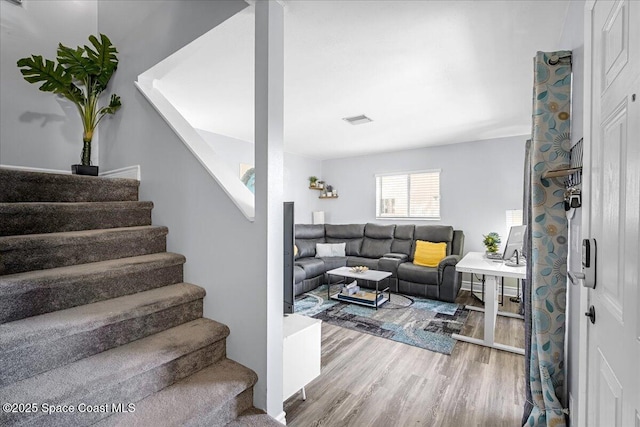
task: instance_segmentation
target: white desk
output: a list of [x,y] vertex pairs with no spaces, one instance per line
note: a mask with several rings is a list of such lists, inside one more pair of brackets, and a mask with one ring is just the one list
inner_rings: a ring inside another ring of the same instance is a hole
[[475,311],[480,311],[485,313],[484,322],[484,337],[482,340],[458,334],[452,334],[453,338],[463,341],[524,355],[524,349],[495,342],[495,328],[497,315],[522,319],[523,317],[517,314],[498,311],[497,292],[498,277],[509,277],[519,279],[525,279],[526,275],[526,267],[511,267],[507,266],[501,261],[496,261],[486,258],[482,252],[470,252],[460,261],[456,264],[456,271],[461,272],[475,274],[481,274],[485,276],[485,307],[483,308],[468,305],[464,308]]

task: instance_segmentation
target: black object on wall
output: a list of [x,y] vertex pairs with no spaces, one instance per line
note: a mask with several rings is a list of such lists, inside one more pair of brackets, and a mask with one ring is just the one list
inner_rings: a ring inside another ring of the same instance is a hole
[[283,251],[284,249],[283,265],[284,269],[283,276],[283,289],[284,305],[283,309],[285,314],[294,313],[294,223],[294,202],[283,202],[284,212],[284,229],[283,234],[284,238]]

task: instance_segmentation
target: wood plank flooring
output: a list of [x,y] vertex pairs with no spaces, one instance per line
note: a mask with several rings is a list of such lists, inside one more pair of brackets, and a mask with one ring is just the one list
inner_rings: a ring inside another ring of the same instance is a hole
[[[307,400],[303,401],[299,393],[287,400],[284,406],[288,426],[369,426],[500,427],[519,426],[524,402],[524,356],[458,341],[451,356],[441,354],[366,334],[322,323],[322,374],[306,387]],[[524,324],[522,320],[498,316],[496,330],[496,342],[522,347],[524,340]],[[483,313],[471,311],[462,334],[481,338],[483,333]],[[461,304],[481,305],[466,291],[462,291],[456,301]],[[505,306],[499,310],[517,312],[517,305],[505,297]]]

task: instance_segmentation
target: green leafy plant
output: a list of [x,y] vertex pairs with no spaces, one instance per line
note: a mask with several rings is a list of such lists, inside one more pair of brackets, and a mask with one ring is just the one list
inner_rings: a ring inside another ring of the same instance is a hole
[[92,35],[88,39],[91,45],[79,46],[75,49],[59,44],[57,52],[57,63],[38,55],[34,55],[18,60],[17,64],[25,80],[32,84],[42,83],[39,90],[49,92],[62,96],[75,104],[80,114],[83,125],[83,148],[81,156],[82,165],[91,165],[91,143],[95,129],[103,118],[108,114],[113,115],[121,106],[120,97],[112,93],[108,106],[98,107],[98,99],[107,86],[118,65],[117,50],[106,35],[100,33],[100,39]]
[[487,252],[489,252],[494,253],[498,251],[499,243],[500,245],[501,241],[499,234],[495,232],[491,232],[486,235],[483,235],[484,238],[483,243],[486,247]]
[[315,184],[316,181],[318,181],[318,178],[315,176],[311,176],[308,178],[310,182],[310,184]]

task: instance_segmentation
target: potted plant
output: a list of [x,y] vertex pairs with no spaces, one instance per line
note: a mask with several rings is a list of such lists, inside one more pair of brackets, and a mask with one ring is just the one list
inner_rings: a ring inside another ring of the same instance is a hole
[[315,176],[311,176],[308,178],[310,183],[309,185],[311,188],[315,188],[316,187],[316,183],[318,180],[319,179]]
[[318,188],[323,189],[324,187],[324,183],[326,182],[322,181],[317,181],[317,184],[316,184]]
[[486,235],[483,235],[484,239],[483,238],[483,243],[486,247],[487,255],[495,255],[498,250],[499,245],[501,241],[499,234],[495,232],[491,232]]
[[100,39],[92,35],[88,38],[91,45],[79,46],[75,49],[59,44],[57,52],[57,63],[37,55],[20,59],[17,64],[25,80],[30,83],[42,83],[39,89],[46,92],[51,92],[67,99],[75,104],[80,115],[83,126],[83,146],[80,165],[72,165],[72,172],[77,174],[98,176],[98,166],[91,166],[91,142],[96,128],[102,119],[108,114],[113,115],[121,106],[120,97],[112,93],[108,106],[98,107],[98,99],[107,86],[118,65],[117,50],[106,35],[100,33]]

